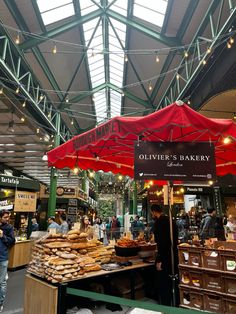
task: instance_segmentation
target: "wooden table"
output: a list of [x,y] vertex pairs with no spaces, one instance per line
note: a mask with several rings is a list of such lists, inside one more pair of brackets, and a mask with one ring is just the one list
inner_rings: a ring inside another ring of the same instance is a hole
[[130,279],[131,293],[131,299],[135,299],[135,293],[134,289],[135,281],[134,271],[154,267],[153,264],[140,262],[140,263],[133,265],[110,271],[103,270],[87,273],[79,278],[65,282],[57,284],[51,284],[42,279],[38,278],[30,274],[26,275],[25,287],[24,308],[24,314],[45,314],[45,307],[36,307],[35,304],[43,304],[52,310],[51,311],[50,314],[66,314],[66,289],[71,286],[75,287],[77,283],[82,283],[83,280],[94,278],[95,279],[103,276],[107,277],[109,282],[109,276],[126,272]]
[[22,241],[18,241],[10,248],[9,253],[9,260],[8,269],[10,270],[14,270],[19,267],[25,266],[26,265],[30,262],[32,245],[33,245],[33,241],[31,240],[26,240]]

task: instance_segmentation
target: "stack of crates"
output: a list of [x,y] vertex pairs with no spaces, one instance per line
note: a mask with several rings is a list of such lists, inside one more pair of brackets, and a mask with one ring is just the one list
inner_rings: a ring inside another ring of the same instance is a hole
[[236,242],[229,242],[217,241],[212,248],[192,246],[187,244],[178,247],[179,257],[180,305],[184,307],[207,311],[218,313],[232,314],[236,314]]

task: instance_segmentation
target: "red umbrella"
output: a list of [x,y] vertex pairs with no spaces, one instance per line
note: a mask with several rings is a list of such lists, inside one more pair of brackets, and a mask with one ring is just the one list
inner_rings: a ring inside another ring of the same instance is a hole
[[[83,169],[90,169],[108,171],[115,173],[119,173],[133,177],[134,171],[134,143],[139,140],[145,141],[193,142],[212,142],[215,146],[216,173],[221,176],[229,173],[236,174],[236,125],[231,119],[210,119],[198,113],[182,102],[178,101],[165,108],[143,117],[116,117],[101,125],[91,130],[77,136],[56,148],[48,152],[48,165],[58,168],[62,168],[66,167],[73,168],[77,165]],[[227,144],[223,143],[226,138],[231,141]]]

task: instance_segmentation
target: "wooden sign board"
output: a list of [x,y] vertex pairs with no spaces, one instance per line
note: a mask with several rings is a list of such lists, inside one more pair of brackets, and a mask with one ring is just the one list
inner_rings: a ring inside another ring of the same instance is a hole
[[35,212],[36,210],[37,197],[37,193],[34,192],[20,191],[17,190],[15,193],[14,212]]

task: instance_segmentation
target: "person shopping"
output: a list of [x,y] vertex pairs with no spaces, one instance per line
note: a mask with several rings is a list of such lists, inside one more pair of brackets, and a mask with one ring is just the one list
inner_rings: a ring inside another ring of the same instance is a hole
[[10,214],[7,212],[4,211],[0,212],[0,312],[3,312],[3,304],[5,299],[7,287],[7,277],[8,257],[8,250],[10,246],[12,246],[15,242],[14,232],[13,228],[9,223]]

